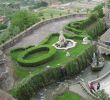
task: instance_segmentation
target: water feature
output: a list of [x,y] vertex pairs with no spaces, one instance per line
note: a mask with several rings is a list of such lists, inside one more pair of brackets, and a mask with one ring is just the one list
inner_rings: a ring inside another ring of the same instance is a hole
[[59,37],[59,38],[58,42],[54,43],[53,46],[57,49],[62,49],[67,50],[76,46],[76,42],[74,40],[70,39],[66,39],[64,36],[62,31],[58,34],[60,34]]
[[92,57],[93,60],[91,65],[92,69],[92,71],[100,71],[104,66],[104,62],[105,64],[104,59],[101,54],[101,50],[97,47],[97,49],[95,53],[93,55],[93,59]]

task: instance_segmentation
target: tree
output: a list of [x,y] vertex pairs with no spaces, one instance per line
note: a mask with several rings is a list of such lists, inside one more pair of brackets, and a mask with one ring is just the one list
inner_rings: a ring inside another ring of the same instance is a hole
[[0,30],[6,29],[7,27],[7,25],[3,24],[0,23]]
[[39,16],[31,12],[27,11],[20,11],[16,13],[12,16],[11,21],[11,27],[16,27],[14,26],[19,27],[20,31],[22,31],[29,27],[35,23],[39,21],[40,21],[40,20]]

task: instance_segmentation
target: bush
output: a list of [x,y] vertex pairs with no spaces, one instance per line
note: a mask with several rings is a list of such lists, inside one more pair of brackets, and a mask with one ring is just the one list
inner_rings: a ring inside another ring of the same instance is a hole
[[[78,21],[74,22],[71,22],[64,27],[65,29],[71,32],[75,33],[79,35],[84,33],[87,28],[88,32],[86,30],[87,35],[88,33],[93,39],[96,35],[97,38],[98,34],[99,36],[101,32],[102,33],[105,29],[104,21],[101,19],[100,21],[100,17],[101,18],[104,16],[103,11],[102,7],[103,9],[103,5],[101,5],[103,4],[99,5],[96,7],[94,9],[91,13],[89,17],[85,20]],[[93,27],[93,29],[92,30],[88,27]],[[100,33],[98,30],[99,27]],[[93,26],[94,24],[94,28]],[[97,30],[96,28],[97,26]],[[98,23],[100,24],[97,24]]]
[[[61,71],[61,67],[63,66],[59,66],[55,68],[49,68],[38,74],[39,73],[33,73],[29,76],[28,76],[17,85],[12,91],[12,95],[18,99],[19,100],[29,100],[36,91],[40,90],[41,87],[42,89],[42,87],[51,83],[59,80],[63,78],[64,76],[65,78],[64,74],[62,77]],[[71,60],[64,65],[64,69],[66,70],[68,76],[75,75],[77,74],[82,70],[87,67],[90,63],[92,58],[91,55],[93,55],[94,49],[94,48],[92,45],[88,50],[79,55],[76,59],[72,60]],[[87,60],[88,58],[88,62]]]
[[102,34],[105,30],[105,25],[103,20],[101,19],[97,21],[88,28],[87,27],[86,31],[92,38],[96,38],[101,35],[102,35]]
[[[26,50],[22,55],[23,56],[18,56],[18,58],[12,57],[15,58],[16,61],[20,64],[27,67],[29,66],[30,67],[40,65],[47,62],[53,57],[56,52],[56,49],[50,46],[44,45],[42,46],[41,46],[36,47],[38,46],[34,47],[31,48]],[[30,59],[26,59],[26,57],[36,52],[36,53],[40,51],[48,51],[47,55],[46,53],[45,56],[43,54],[42,56]],[[25,48],[19,48],[21,49],[16,49],[10,52],[16,52],[18,50],[22,50]]]
[[42,7],[47,7],[48,5],[48,3],[44,1],[40,1],[38,2],[35,4],[34,4],[32,8],[35,9]]
[[16,13],[12,16],[11,21],[12,25],[11,23],[11,27],[17,27],[21,30],[19,31],[22,31],[34,24],[39,21],[40,21],[40,20],[39,16],[31,12],[27,11],[20,11]]
[[92,12],[93,14],[93,12],[97,13],[98,17],[99,18],[103,18],[104,17],[103,10],[103,6],[105,5],[101,4],[97,6],[96,6]]

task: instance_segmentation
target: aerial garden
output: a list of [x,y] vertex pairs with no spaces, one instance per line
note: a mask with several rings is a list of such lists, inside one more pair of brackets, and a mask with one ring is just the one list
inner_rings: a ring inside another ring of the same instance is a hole
[[[11,94],[16,98],[19,100],[28,100],[37,92],[43,87],[58,81],[60,81],[66,77],[66,78],[77,75],[79,73],[88,66],[92,60],[92,56],[95,49],[95,47],[91,44],[82,44],[83,40],[84,37],[88,37],[90,41],[91,40],[94,39],[99,36],[105,31],[105,27],[103,19],[102,20],[103,15],[102,10],[100,6],[97,6],[91,13],[89,17],[85,20],[78,21],[74,22],[70,22],[70,23],[64,26],[64,36],[66,39],[70,39],[76,42],[76,46],[70,49],[64,50],[60,50],[55,48],[53,45],[55,43],[59,40],[60,34],[58,33],[51,34],[40,43],[36,46],[37,45],[31,45],[27,47],[23,48],[16,48],[11,50],[10,55],[14,63],[16,75],[18,81],[14,88],[11,90]],[[73,98],[76,100],[82,100],[81,97],[75,94],[71,95],[73,94],[70,92],[66,92],[61,96],[60,96],[55,100],[67,100],[66,98],[71,97],[70,98],[69,100],[73,100]],[[63,99],[61,98],[65,98],[66,99]]]

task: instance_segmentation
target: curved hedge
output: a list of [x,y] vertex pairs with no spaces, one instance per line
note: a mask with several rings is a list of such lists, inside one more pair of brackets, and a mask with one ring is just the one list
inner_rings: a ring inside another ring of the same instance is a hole
[[[53,57],[56,52],[56,49],[51,46],[46,45],[42,45],[40,46],[36,46],[28,49],[21,55],[23,56],[18,56],[18,58],[16,58],[17,62],[22,65],[27,67],[30,66],[35,66],[40,65],[47,62]],[[36,57],[32,59],[27,59],[25,58],[31,54],[35,53],[36,51],[36,53],[40,51],[48,51],[48,53],[39,57]],[[11,52],[16,52],[17,49],[16,49]],[[22,49],[18,49],[18,50],[22,50],[25,48],[20,48]]]
[[61,72],[61,68],[62,66],[60,66],[53,68],[49,68],[39,73],[33,73],[25,78],[11,91],[13,96],[19,100],[30,100],[30,99],[34,94],[35,93],[41,89],[43,87],[53,82],[58,81],[64,78],[65,77],[71,76],[72,74],[72,76],[77,74],[82,70],[86,68],[90,63],[92,60],[92,56],[95,49],[92,45],[90,48],[89,48],[77,57],[75,58],[77,59],[72,59],[67,63],[64,65],[63,66],[64,67],[67,73],[67,76],[62,76]]
[[101,35],[103,31],[104,33],[105,29],[105,25],[104,21],[102,17],[103,17],[103,12],[102,8],[103,6],[102,5],[98,5],[95,9],[94,7],[94,10],[93,10],[88,18],[84,20],[73,22],[71,22],[64,27],[65,30],[72,32],[76,34],[77,34],[81,35],[80,34],[84,35],[85,34],[91,37],[91,38],[95,38]]

